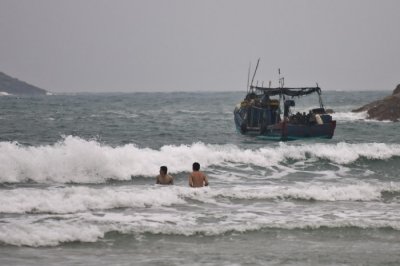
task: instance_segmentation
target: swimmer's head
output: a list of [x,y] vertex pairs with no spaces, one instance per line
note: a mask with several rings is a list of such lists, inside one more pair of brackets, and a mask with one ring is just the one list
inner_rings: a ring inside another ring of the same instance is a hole
[[167,168],[166,166],[161,166],[160,169],[160,174],[167,174],[168,169]]
[[200,164],[197,162],[193,163],[193,167],[192,165],[193,171],[199,171],[200,169]]

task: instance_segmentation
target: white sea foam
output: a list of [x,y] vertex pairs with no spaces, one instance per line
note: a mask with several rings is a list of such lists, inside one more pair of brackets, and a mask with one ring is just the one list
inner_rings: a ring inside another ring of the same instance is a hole
[[11,245],[44,246],[54,246],[64,242],[80,241],[85,242],[94,242],[104,238],[106,233],[113,232],[136,235],[146,233],[191,236],[200,234],[212,236],[235,232],[241,233],[271,228],[288,229],[317,229],[322,227],[335,228],[355,227],[365,229],[389,228],[400,231],[399,217],[396,211],[397,206],[391,206],[381,209],[379,205],[373,206],[373,210],[368,209],[352,210],[333,206],[325,209],[316,209],[311,206],[301,206],[297,207],[288,205],[280,208],[273,206],[267,208],[259,206],[254,210],[247,208],[243,209],[237,208],[233,210],[206,211],[202,213],[194,212],[136,213],[131,214],[119,213],[106,213],[102,215],[80,214],[75,216],[67,215],[52,219],[50,215],[33,219],[22,219],[0,224],[0,242]]
[[[319,185],[315,184],[298,184],[291,186],[269,186],[250,188],[244,188],[236,187],[218,192],[222,196],[237,199],[276,199],[287,198],[305,200],[330,201],[362,201],[379,200],[381,197],[381,192],[388,189],[396,190],[392,187],[386,186],[379,187],[363,183],[365,184],[344,185],[322,184]],[[399,187],[397,191],[400,191],[400,185]]]
[[0,91],[0,96],[8,96],[13,95],[6,92]]
[[393,183],[376,184],[361,182],[353,184],[344,184],[328,183],[297,183],[290,185],[283,186],[281,185],[274,185],[262,186],[260,185],[252,187],[244,186],[237,186],[230,188],[223,188],[204,190],[196,195],[186,194],[181,192],[181,195],[187,197],[199,200],[206,197],[218,198],[219,197],[225,197],[233,199],[263,199],[267,200],[280,199],[294,199],[305,200],[328,201],[372,201],[381,200],[382,192],[391,192],[393,193],[400,192],[400,183]]
[[14,224],[0,225],[0,242],[12,245],[21,246],[31,246],[35,247],[42,246],[55,246],[61,243],[66,242],[80,241],[81,242],[95,242],[100,238],[104,236],[104,232],[98,226],[85,224],[78,224],[70,225],[58,222],[53,222],[51,223],[47,222],[42,224]]
[[332,118],[335,120],[342,121],[349,121],[366,120],[367,118],[367,112],[356,112],[358,113],[352,112],[336,112],[332,114]]
[[296,145],[281,143],[277,146],[269,146],[255,150],[247,149],[241,149],[234,145],[214,145],[199,143],[178,146],[168,145],[162,147],[158,150],[147,148],[139,148],[132,144],[116,147],[107,146],[93,140],[88,141],[77,137],[68,136],[64,140],[52,145],[26,147],[14,142],[0,142],[0,182],[19,182],[29,180],[40,182],[59,182],[94,183],[103,182],[108,179],[127,180],[131,179],[131,175],[136,176],[153,176],[158,172],[160,165],[168,165],[170,172],[175,173],[189,171],[192,163],[197,160],[205,170],[209,167],[229,164],[233,166],[238,165],[253,165],[266,168],[270,167],[285,167],[281,164],[289,159],[296,160],[327,160],[337,164],[349,164],[361,158],[377,160],[383,160],[400,156],[400,144],[368,143],[351,144],[343,142],[335,144],[308,144]]
[[171,186],[167,187],[155,186],[147,187],[141,186],[137,187],[129,186],[107,187],[103,188],[73,187],[33,188],[21,188],[6,190],[0,190],[0,213],[50,213],[59,214],[85,212],[95,210],[103,210],[119,208],[151,208],[158,209],[162,207],[176,205],[189,205],[188,198],[200,202],[214,204],[218,206],[232,207],[232,204],[220,200],[220,197],[241,200],[264,200],[287,199],[324,201],[374,201],[381,200],[382,192],[400,192],[400,183],[373,184],[360,182],[356,184],[314,183],[309,184],[303,183],[297,183],[290,185],[266,185],[253,187],[245,186],[240,186],[217,188],[208,188],[196,190],[187,187]]
[[44,213],[71,213],[92,210],[110,209],[114,208],[168,206],[175,204],[185,203],[179,194],[167,188],[161,188],[157,186],[149,188],[115,187],[98,189],[85,187],[54,188],[46,189],[21,188],[10,190],[0,190],[0,213],[25,213],[29,212]]
[[333,119],[335,120],[347,122],[356,121],[376,122],[379,123],[386,123],[391,122],[390,120],[386,120],[380,121],[374,119],[370,119],[369,120],[368,115],[366,111],[364,112],[336,112],[332,114]]

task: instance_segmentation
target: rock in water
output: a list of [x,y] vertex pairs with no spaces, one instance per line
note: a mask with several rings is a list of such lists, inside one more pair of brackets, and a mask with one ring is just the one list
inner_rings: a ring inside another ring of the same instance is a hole
[[375,119],[380,121],[385,120],[389,120],[395,122],[399,121],[400,117],[400,83],[394,90],[392,95],[388,96],[383,99],[372,102],[352,111],[353,112],[360,112],[367,111],[368,117],[370,119]]
[[400,84],[398,85],[397,86],[393,92],[393,95],[398,94],[400,93]]

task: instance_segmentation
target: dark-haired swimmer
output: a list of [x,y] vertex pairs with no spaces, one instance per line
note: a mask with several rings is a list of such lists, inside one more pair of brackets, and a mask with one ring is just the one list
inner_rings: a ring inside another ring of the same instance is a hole
[[200,164],[196,162],[194,162],[192,167],[193,171],[190,175],[189,178],[189,186],[192,187],[199,187],[208,186],[208,179],[206,175],[202,172],[200,170]]
[[160,169],[160,173],[156,178],[156,184],[167,185],[173,185],[173,178],[172,176],[167,174],[168,170],[166,166],[161,166]]

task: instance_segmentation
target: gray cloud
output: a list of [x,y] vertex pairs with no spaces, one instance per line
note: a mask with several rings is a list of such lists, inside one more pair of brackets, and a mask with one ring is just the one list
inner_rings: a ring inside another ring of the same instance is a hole
[[19,0],[0,0],[0,70],[49,90],[57,92],[98,91],[233,90],[245,89],[249,61],[261,57],[261,64],[257,79],[277,83],[277,68],[281,68],[286,78],[286,85],[294,86],[313,85],[317,82],[325,89],[354,90],[393,89],[400,80],[400,52],[399,15],[400,1],[344,0],[332,1],[316,0],[282,1],[186,1],[182,0],[156,1],[105,1],[95,0],[85,1]]

